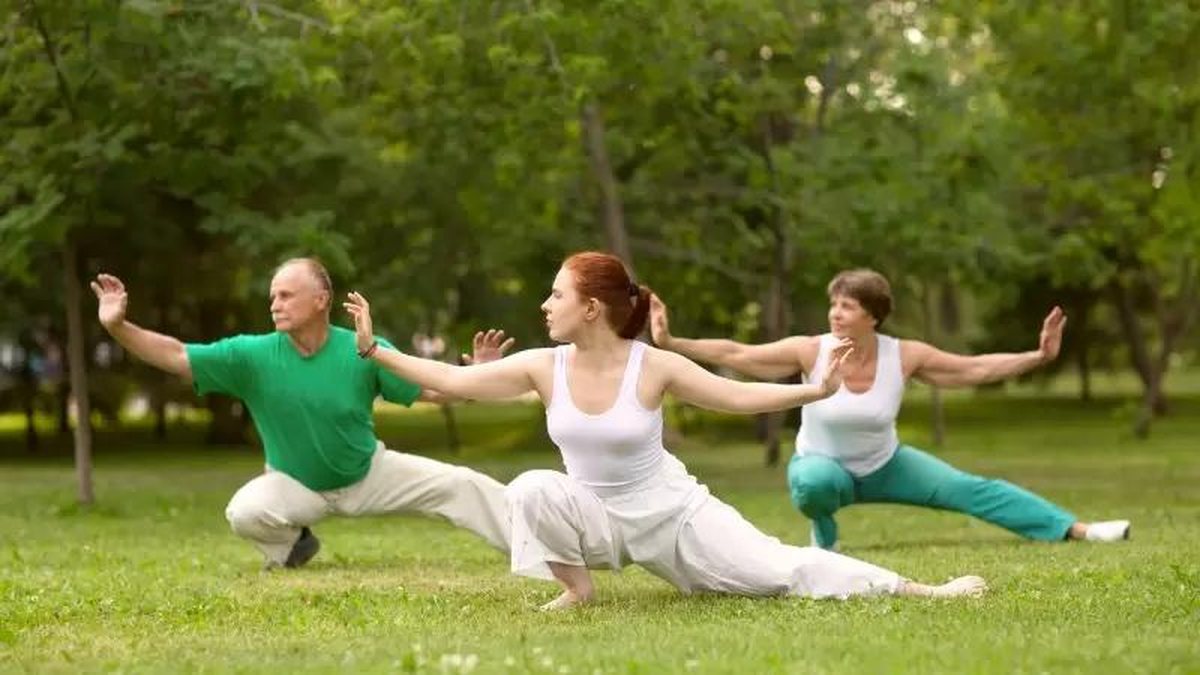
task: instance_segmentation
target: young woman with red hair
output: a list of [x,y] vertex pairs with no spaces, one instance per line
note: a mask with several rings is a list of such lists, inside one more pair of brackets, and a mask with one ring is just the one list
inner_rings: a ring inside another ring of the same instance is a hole
[[754,413],[788,408],[827,397],[840,386],[840,367],[850,349],[846,345],[834,351],[823,382],[794,385],[738,382],[714,375],[682,356],[633,340],[646,327],[651,291],[633,283],[618,257],[586,251],[565,260],[542,307],[549,336],[561,346],[520,352],[496,362],[464,368],[413,357],[379,345],[374,339],[368,302],[353,292],[345,306],[355,319],[360,355],[413,382],[468,399],[501,399],[536,390],[546,407],[548,433],[562,453],[566,473],[539,469],[521,474],[506,489],[512,528],[512,572],[560,582],[564,592],[542,609],[561,609],[592,600],[594,591],[589,569],[618,569],[629,562],[638,564],[685,592],[718,592],[752,596],[793,595],[818,598],[876,594],[960,596],[981,594],[987,587],[979,577],[962,577],[937,587],[907,581],[894,572],[820,548],[788,546],[759,531],[732,508],[712,496],[662,444],[662,401],[666,393],[703,408],[738,413]]

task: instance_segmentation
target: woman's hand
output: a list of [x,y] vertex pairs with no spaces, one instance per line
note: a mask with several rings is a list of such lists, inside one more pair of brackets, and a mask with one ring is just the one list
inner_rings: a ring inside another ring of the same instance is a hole
[[843,369],[848,357],[853,353],[853,343],[848,339],[843,339],[830,353],[828,365],[825,369],[822,380],[819,385],[825,397],[831,396],[841,387],[843,380]]

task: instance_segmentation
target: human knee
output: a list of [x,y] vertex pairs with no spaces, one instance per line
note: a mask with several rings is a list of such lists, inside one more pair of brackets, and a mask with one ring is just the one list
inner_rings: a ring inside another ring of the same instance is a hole
[[790,496],[795,507],[808,515],[821,515],[831,513],[839,508],[844,479],[844,470],[834,461],[821,458],[813,458],[805,463],[801,470],[791,471],[789,477]]
[[558,488],[559,478],[559,473],[549,470],[531,470],[518,475],[506,488],[505,493],[509,502],[515,505],[535,501],[541,501],[554,494],[562,491]]
[[264,521],[264,508],[239,493],[234,496],[226,507],[225,514],[232,530],[240,536],[249,536],[261,529]]

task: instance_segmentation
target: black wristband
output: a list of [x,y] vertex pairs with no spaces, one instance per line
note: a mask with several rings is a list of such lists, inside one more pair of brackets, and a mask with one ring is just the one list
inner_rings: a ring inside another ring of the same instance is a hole
[[358,357],[365,359],[370,358],[377,350],[379,346],[378,340],[373,340],[372,344],[365,349],[358,352]]

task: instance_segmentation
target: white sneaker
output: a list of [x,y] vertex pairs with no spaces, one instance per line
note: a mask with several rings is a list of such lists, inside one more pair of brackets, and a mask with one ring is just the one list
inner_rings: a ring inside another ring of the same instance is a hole
[[1129,539],[1130,535],[1131,523],[1127,520],[1115,520],[1111,521],[1096,522],[1089,524],[1085,536],[1085,540],[1097,542],[1112,542]]

